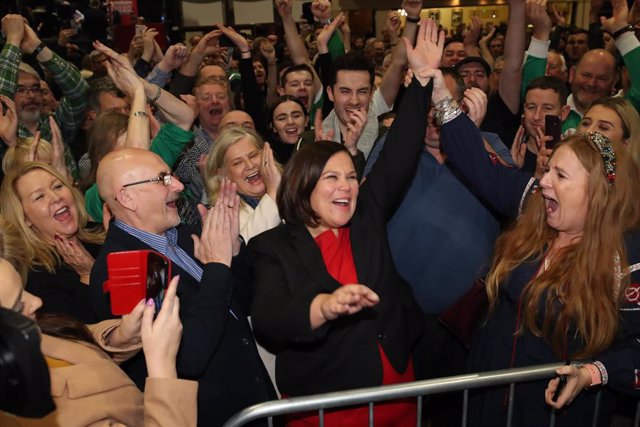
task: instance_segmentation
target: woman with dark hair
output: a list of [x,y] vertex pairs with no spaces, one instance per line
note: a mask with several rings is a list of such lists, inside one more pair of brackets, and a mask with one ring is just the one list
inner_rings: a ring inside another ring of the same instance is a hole
[[276,158],[283,165],[287,163],[293,154],[306,144],[314,143],[314,136],[313,132],[304,133],[310,121],[305,107],[299,98],[289,95],[283,95],[275,100],[270,109],[268,115],[268,127],[270,131],[270,144]]
[[[608,425],[613,402],[609,387],[637,393],[640,352],[637,341],[640,331],[637,291],[640,278],[640,236],[635,231],[639,224],[640,201],[637,196],[638,167],[622,144],[595,132],[569,137],[556,147],[550,157],[546,170],[539,182],[523,171],[491,163],[483,149],[478,129],[460,109],[445,86],[440,71],[429,74],[434,78],[433,98],[436,118],[441,126],[441,143],[449,161],[466,179],[484,201],[502,214],[518,218],[514,225],[498,238],[486,287],[490,305],[490,315],[475,340],[470,355],[469,371],[477,372],[575,360],[583,364],[562,367],[556,372],[566,376],[566,387],[555,396],[559,380],[527,382],[516,387],[512,416],[512,425],[547,425],[555,407],[555,425]],[[506,387],[473,391],[470,401],[469,419],[476,425],[502,425],[507,420]],[[485,94],[473,87],[465,92],[465,104],[471,109],[486,108]],[[597,393],[590,388],[605,386],[599,402],[600,419],[594,420]]]
[[[277,205],[285,223],[252,239],[249,246],[254,255],[255,291],[252,307],[253,325],[258,340],[276,354],[277,384],[283,395],[294,396],[413,381],[412,349],[420,333],[421,313],[409,286],[396,271],[387,242],[386,225],[411,180],[423,141],[431,87],[422,75],[439,65],[444,38],[442,33],[438,41],[437,26],[431,21],[423,22],[415,49],[407,44],[409,60],[416,76],[404,97],[384,150],[365,183],[360,187],[350,151],[345,146],[332,142],[320,142],[303,147],[286,165],[277,197]],[[381,426],[415,425],[415,404],[408,402],[394,402],[375,407],[375,424]],[[324,420],[331,425],[362,425],[368,415],[368,407],[344,411],[326,411]],[[289,421],[294,425],[318,422],[314,417],[303,415]]]

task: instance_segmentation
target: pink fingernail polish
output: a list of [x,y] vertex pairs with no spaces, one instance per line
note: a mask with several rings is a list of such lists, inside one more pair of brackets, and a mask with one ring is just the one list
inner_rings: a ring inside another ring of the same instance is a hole
[[154,303],[153,298],[152,300],[151,298],[147,300],[146,305],[152,307],[150,306],[154,306]]

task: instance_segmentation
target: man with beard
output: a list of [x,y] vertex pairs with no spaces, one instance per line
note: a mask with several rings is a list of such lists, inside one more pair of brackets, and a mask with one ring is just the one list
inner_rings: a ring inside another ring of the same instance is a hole
[[[21,61],[22,53],[32,54],[40,64],[49,71],[64,96],[53,114],[61,130],[65,144],[71,143],[82,123],[87,103],[88,84],[83,80],[78,70],[70,63],[65,61],[52,51],[40,40],[35,32],[20,15],[9,14],[2,18],[2,30],[8,39],[0,55],[0,93],[14,99],[19,124],[17,133],[20,138],[32,137],[39,131],[43,139],[50,141],[52,136],[47,114],[43,114],[43,101],[39,75],[33,68]],[[79,178],[75,161],[67,144],[65,151],[65,159],[67,167],[74,178]],[[3,155],[6,148],[3,143],[0,147],[0,154]]]

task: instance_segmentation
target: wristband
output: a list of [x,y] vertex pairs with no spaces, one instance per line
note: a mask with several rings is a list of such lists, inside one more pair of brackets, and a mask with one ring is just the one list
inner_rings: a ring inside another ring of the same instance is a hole
[[420,22],[420,17],[414,17],[408,16],[404,19],[406,19],[406,22],[415,23],[417,23],[416,24]]
[[616,39],[623,34],[627,32],[631,32],[635,30],[634,29],[633,25],[629,24],[618,30],[613,33],[612,36],[615,40]]
[[586,365],[582,365],[582,368],[586,369],[589,374],[591,379],[591,383],[588,387],[593,387],[602,384],[602,378],[599,369],[593,364],[584,364]]
[[162,90],[160,86],[157,86],[157,92],[153,98],[148,100],[151,104],[155,104],[160,97],[161,95]]
[[147,113],[148,112],[142,111],[137,111],[133,113],[134,118],[135,117],[142,117],[148,119],[149,117]]
[[34,50],[32,53],[33,56],[36,57],[39,55],[46,46],[44,42],[41,42]]

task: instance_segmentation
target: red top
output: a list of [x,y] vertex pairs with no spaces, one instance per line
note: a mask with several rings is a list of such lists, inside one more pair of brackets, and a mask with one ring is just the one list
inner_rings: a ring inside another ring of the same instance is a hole
[[[328,230],[315,237],[315,241],[320,250],[328,272],[337,281],[343,285],[348,284],[358,284],[357,274],[353,258],[349,228],[339,228],[337,237],[332,230]],[[389,402],[374,403],[374,421],[376,426],[416,426],[416,401],[413,397]],[[342,409],[326,410],[324,414],[325,426],[329,427],[342,426],[347,427],[368,425],[368,406],[364,405],[346,410]],[[405,373],[399,374],[389,362],[381,346],[378,344],[383,371],[382,385],[410,382],[415,380],[412,361],[410,361]],[[316,410],[311,415],[303,414],[299,416],[289,416],[287,425],[291,427],[317,426],[319,422]]]

